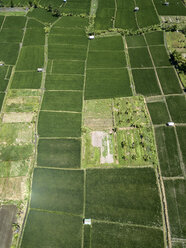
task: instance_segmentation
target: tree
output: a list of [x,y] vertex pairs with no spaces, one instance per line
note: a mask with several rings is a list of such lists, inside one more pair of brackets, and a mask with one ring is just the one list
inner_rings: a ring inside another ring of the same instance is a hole
[[58,17],[62,16],[61,15],[60,11],[58,9],[54,9],[53,12],[53,16]]
[[52,12],[52,8],[51,4],[49,4],[47,10],[49,11],[47,12]]
[[30,7],[34,6],[33,5],[33,2],[30,0],[29,3]]
[[11,1],[10,5],[11,7],[12,9],[14,6],[14,4],[12,0]]
[[180,53],[175,50],[171,53],[170,57],[173,65],[174,64],[175,65],[177,69],[185,73],[186,73],[186,59],[180,54],[182,53]]

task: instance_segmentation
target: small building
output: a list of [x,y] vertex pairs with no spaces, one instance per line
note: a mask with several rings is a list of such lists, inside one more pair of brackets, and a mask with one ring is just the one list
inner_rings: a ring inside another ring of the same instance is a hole
[[169,6],[169,2],[165,2],[164,4],[165,6]]
[[68,0],[63,0],[64,3],[68,2],[66,1]]
[[175,126],[175,123],[173,122],[167,122],[167,126]]
[[86,225],[91,225],[91,219],[83,219],[83,224]]
[[0,66],[4,66],[4,63],[0,62]]
[[95,36],[93,35],[89,35],[89,39],[91,40],[95,38]]
[[39,68],[38,67],[37,72],[43,72],[44,69],[43,68]]
[[135,12],[139,11],[139,7],[135,7],[134,10]]

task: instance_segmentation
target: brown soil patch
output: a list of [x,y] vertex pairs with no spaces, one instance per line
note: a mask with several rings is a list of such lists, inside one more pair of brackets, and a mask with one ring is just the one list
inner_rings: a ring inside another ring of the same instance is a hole
[[34,114],[35,113],[21,113],[11,112],[9,113],[5,113],[3,117],[3,123],[11,123],[26,122],[31,122],[33,120]]

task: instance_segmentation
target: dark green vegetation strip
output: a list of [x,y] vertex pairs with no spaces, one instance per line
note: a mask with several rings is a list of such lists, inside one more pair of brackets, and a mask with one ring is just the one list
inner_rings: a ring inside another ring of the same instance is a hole
[[171,94],[182,93],[182,91],[180,87],[178,79],[173,68],[157,68],[157,71],[160,82],[163,90],[164,94]]
[[155,132],[157,148],[159,159],[162,175],[162,176],[169,177],[178,176],[182,176],[182,171],[180,165],[179,153],[178,151],[177,142],[175,134],[174,129],[170,127],[157,127],[159,128],[155,128]]
[[127,69],[113,69],[115,70],[109,69],[100,69],[96,70],[87,70],[87,77],[85,93],[85,98],[86,100],[91,99],[102,99],[115,97],[130,96],[132,95],[132,93],[130,85],[130,81]]
[[134,36],[126,36],[126,39],[128,47],[139,47],[146,46],[146,43],[144,38],[143,35],[136,35]]
[[64,170],[46,169],[36,168],[34,171],[32,187],[31,204],[31,208],[42,209],[54,211],[60,211],[72,214],[82,215],[83,211],[83,191],[84,175],[83,171],[77,170]]
[[168,180],[164,181],[166,196],[168,206],[168,210],[170,226],[171,234],[172,238],[186,238],[186,221],[185,223],[186,217],[186,213],[185,208],[186,204],[186,200],[185,196],[186,192],[186,181],[184,180]]
[[1,109],[3,102],[5,94],[6,93],[0,93],[0,112],[1,110]]
[[155,73],[153,69],[135,69],[137,70],[132,70],[132,72],[134,80],[136,91],[138,93],[147,96],[156,95],[160,95],[161,93],[158,83]]
[[4,67],[0,67],[0,91],[5,91],[7,87],[8,83],[8,80],[6,79],[5,78],[8,68],[7,66],[2,66]]
[[84,246],[82,247],[86,248],[90,248],[91,236],[92,227],[88,225],[84,225]]
[[41,111],[39,117],[38,132],[41,137],[80,137],[81,135],[81,114],[53,112],[45,112]]
[[79,248],[81,247],[82,225],[82,220],[80,217],[67,215],[61,215],[53,213],[43,212],[38,211],[30,210],[27,221],[22,242],[21,248],[31,248],[35,247],[39,248],[48,247],[52,247],[59,248],[64,247]]
[[153,124],[165,124],[169,121],[170,121],[166,106],[164,102],[152,102],[147,104],[151,117]]
[[130,58],[131,66],[133,68],[138,68],[142,67],[140,68],[147,67],[152,67],[152,62],[147,48],[145,47],[141,48],[131,48],[128,50]]
[[177,130],[178,137],[179,141],[182,154],[184,163],[186,164],[186,147],[185,143],[186,137],[186,127],[182,126],[183,127],[178,127],[176,128]]
[[74,92],[56,91],[46,91],[44,95],[44,96],[41,108],[43,110],[53,110],[70,111],[81,112],[82,110],[82,92]]
[[15,72],[11,86],[12,89],[39,89],[41,85],[42,74],[37,72]]
[[48,167],[69,168],[79,168],[80,166],[81,143],[81,141],[76,139],[77,140],[69,139],[40,139],[39,142],[38,146],[38,150],[37,165],[40,166]]
[[60,75],[54,74],[56,75],[47,75],[46,79],[45,86],[47,90],[83,90],[84,80],[84,76],[80,75]]
[[52,69],[52,73],[57,74],[84,74],[84,61],[70,61],[58,60],[54,60],[53,63]]
[[158,32],[153,32],[145,34],[146,39],[149,46],[154,45],[164,45],[164,33],[161,31],[156,31]]
[[170,66],[171,64],[169,60],[169,57],[166,50],[164,46],[151,46],[150,49],[150,51],[152,55],[152,57],[154,61],[155,66],[159,67],[164,66]]
[[120,36],[115,36],[105,37],[97,38],[95,39],[90,41],[90,45],[89,49],[90,51],[99,50],[106,50],[110,51],[124,50],[124,44],[123,46],[122,36],[118,35]]
[[185,109],[186,103],[185,96],[167,96],[166,99],[170,113],[174,122],[179,123],[185,123],[186,121],[186,107]]
[[87,170],[86,201],[86,217],[99,220],[112,221],[123,223],[143,224],[149,226],[161,226],[162,224],[161,207],[158,189],[155,174],[153,169],[149,168],[132,169],[126,168],[122,169],[93,169]]
[[19,58],[17,63],[16,70],[33,70],[37,71],[37,68],[41,67],[42,69],[44,62],[44,47],[42,46],[28,46],[26,47],[22,47]]
[[137,227],[125,226],[115,225],[117,224],[98,223],[94,222],[93,225],[92,229],[91,242],[91,247],[94,248],[110,248],[114,247],[121,248],[125,247],[126,248],[134,248],[138,247],[149,248],[160,248],[164,247],[164,243],[163,232],[162,230],[147,228]]

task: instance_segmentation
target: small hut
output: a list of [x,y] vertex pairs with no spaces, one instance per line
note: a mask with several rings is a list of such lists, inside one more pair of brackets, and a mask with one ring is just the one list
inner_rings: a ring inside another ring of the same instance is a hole
[[166,1],[164,4],[165,6],[169,6],[169,2]]
[[83,222],[84,225],[91,225],[91,219],[84,219]]
[[90,40],[92,40],[96,37],[92,34],[90,34],[89,37]]
[[139,7],[135,7],[134,10],[135,12],[139,11]]
[[44,69],[42,68],[37,68],[37,72],[43,72]]
[[167,126],[175,126],[175,123],[173,122],[167,122]]

